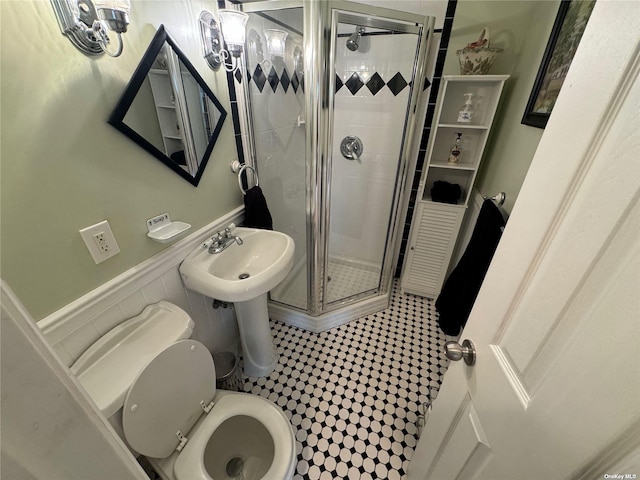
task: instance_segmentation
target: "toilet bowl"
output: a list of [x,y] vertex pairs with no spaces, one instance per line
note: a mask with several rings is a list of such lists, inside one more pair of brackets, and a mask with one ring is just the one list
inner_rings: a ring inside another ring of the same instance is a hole
[[134,453],[145,455],[159,475],[166,480],[220,480],[224,479],[287,480],[292,478],[295,470],[295,438],[291,424],[280,408],[265,398],[245,393],[216,391],[215,365],[208,349],[199,342],[189,339],[194,323],[182,309],[165,301],[145,308],[141,315],[125,322],[103,336],[74,363],[71,370]]

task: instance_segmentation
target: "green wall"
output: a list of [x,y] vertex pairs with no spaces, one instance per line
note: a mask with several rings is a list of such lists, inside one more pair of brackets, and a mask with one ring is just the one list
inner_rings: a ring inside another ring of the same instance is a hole
[[[237,157],[234,140],[228,91],[224,72],[213,72],[207,67],[200,53],[198,15],[202,9],[215,9],[215,3],[202,1],[132,1],[131,24],[124,37],[124,53],[119,57],[88,58],[76,49],[61,33],[49,1],[0,1],[1,39],[1,84],[0,217],[1,274],[37,321],[168,247],[148,239],[145,220],[167,211],[173,219],[191,223],[193,232],[241,204],[242,198],[228,164]],[[108,124],[106,120],[160,24],[164,25],[221,101],[229,114],[200,184],[195,188]],[[122,253],[98,265],[94,264],[77,230],[108,219]]]
[[503,191],[507,193],[506,210],[510,212],[519,192],[540,139],[544,130],[520,124],[559,6],[559,1],[518,0],[513,1],[459,0],[457,7],[444,68],[444,74],[460,74],[456,51],[476,39],[484,26],[488,26],[491,33],[491,45],[504,48],[504,52],[498,57],[489,74],[511,74],[510,78],[506,84],[499,109],[475,186],[484,195],[492,195]]

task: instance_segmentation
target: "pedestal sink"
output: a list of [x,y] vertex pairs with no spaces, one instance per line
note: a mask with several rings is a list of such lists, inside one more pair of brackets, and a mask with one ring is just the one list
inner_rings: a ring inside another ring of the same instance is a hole
[[284,279],[290,271],[293,263],[294,243],[292,238],[281,232],[239,227],[230,232],[235,237],[239,237],[242,244],[234,242],[219,253],[209,253],[212,240],[207,241],[189,254],[180,266],[180,271],[184,284],[188,289],[218,300],[234,303],[241,339],[245,373],[250,376],[267,376],[275,369],[277,359],[271,336],[267,307],[267,293]]

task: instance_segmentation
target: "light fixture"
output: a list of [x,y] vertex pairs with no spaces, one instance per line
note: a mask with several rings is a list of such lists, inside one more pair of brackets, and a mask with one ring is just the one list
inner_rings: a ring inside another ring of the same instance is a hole
[[267,42],[267,52],[273,60],[273,57],[284,57],[286,38],[288,35],[288,33],[284,31],[275,29],[265,29],[264,32]]
[[202,45],[203,47],[203,56],[210,67],[214,70],[218,70],[222,64],[220,30],[218,23],[210,12],[203,10],[199,16],[199,21]]
[[[226,9],[221,9],[218,11],[219,19],[219,26],[212,14],[207,11],[202,11],[199,16],[201,36],[203,44],[203,54],[211,68],[215,70],[219,69],[222,64],[226,71],[233,72],[240,66],[237,60],[234,62],[233,58],[238,59],[244,51],[244,47],[246,31],[246,25],[248,18],[247,14],[239,11]],[[222,42],[226,43],[226,49],[222,49]],[[229,64],[225,60],[230,60]]]
[[[126,32],[129,22],[130,0],[51,0],[52,5],[62,33],[67,36],[74,46],[84,53],[90,56],[98,56],[106,53],[114,58],[122,54],[123,44],[121,34]],[[108,47],[110,40],[107,30],[111,30],[117,34],[118,44],[116,51],[110,51]]]

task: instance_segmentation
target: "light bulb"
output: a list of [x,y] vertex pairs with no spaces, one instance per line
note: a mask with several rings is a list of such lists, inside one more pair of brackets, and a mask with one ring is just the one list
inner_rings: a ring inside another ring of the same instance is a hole
[[118,33],[125,33],[130,22],[129,16],[130,10],[130,0],[94,0],[94,5],[99,18],[105,21],[110,29]]
[[234,10],[222,9],[218,11],[223,38],[227,45],[228,49],[233,56],[239,57],[243,50],[245,41],[245,29],[248,18],[248,14]]
[[286,38],[288,35],[288,33],[284,31],[275,29],[265,29],[264,31],[267,41],[267,51],[269,55],[274,56],[284,57],[285,48],[286,42]]

